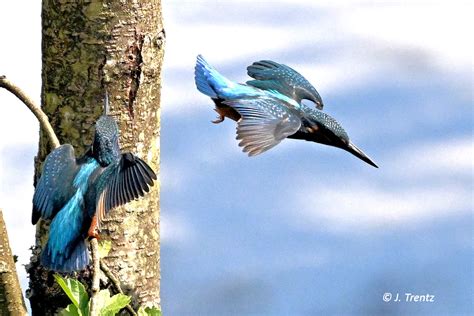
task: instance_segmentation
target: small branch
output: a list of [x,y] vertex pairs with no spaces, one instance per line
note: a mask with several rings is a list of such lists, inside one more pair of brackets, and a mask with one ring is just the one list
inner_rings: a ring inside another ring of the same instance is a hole
[[111,282],[117,291],[119,293],[124,294],[121,288],[120,283],[120,282],[105,264],[101,260],[100,264],[100,268]]
[[[118,293],[124,294],[122,288],[121,290],[120,282],[105,264],[104,262],[100,261],[100,268],[111,282],[115,288]],[[138,315],[135,311],[131,306],[132,305],[127,305],[126,308],[129,312],[131,315],[136,316]]]
[[25,104],[32,112],[37,118],[43,131],[45,132],[50,141],[51,145],[55,148],[59,147],[60,143],[46,115],[39,106],[34,103],[31,98],[24,93],[21,89],[10,81],[4,76],[0,76],[0,87],[4,88],[13,94]]
[[92,238],[90,241],[90,247],[91,251],[93,268],[92,269],[92,278],[91,295],[90,302],[91,300],[90,309],[90,315],[96,315],[96,295],[100,289],[100,260],[98,246],[98,242],[96,238]]

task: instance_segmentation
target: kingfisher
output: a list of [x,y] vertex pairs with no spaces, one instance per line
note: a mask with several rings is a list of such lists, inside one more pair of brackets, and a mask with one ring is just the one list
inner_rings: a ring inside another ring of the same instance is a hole
[[[43,170],[34,193],[33,201],[32,224],[35,225],[40,219],[51,220],[48,239],[41,255],[41,264],[51,270],[65,272],[84,270],[90,262],[87,244],[88,237],[98,237],[97,231],[106,214],[112,209],[143,196],[148,192],[157,178],[155,173],[146,162],[129,152],[122,153],[119,144],[119,129],[114,119],[110,115],[104,114],[96,122],[93,142],[82,157],[76,159],[73,146],[69,144],[62,145],[52,151],[45,160]],[[106,96],[106,110],[108,107],[108,100]]]
[[[227,117],[237,122],[237,139],[244,152],[251,156],[260,154],[276,146],[285,138],[298,139],[319,143],[340,148],[349,152],[374,167],[379,168],[365,153],[351,142],[347,133],[335,119],[323,111],[324,104],[320,95],[310,82],[299,73],[287,65],[268,60],[257,61],[247,67],[247,74],[253,78],[245,83],[236,83],[223,76],[200,55],[198,55],[195,70],[195,83],[199,91],[208,96],[213,100],[218,117],[213,123],[221,123]],[[304,104],[301,100],[309,100],[314,104],[314,108]]]

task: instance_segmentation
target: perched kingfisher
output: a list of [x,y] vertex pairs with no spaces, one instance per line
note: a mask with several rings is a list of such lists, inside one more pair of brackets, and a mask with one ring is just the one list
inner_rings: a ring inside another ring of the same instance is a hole
[[[92,236],[97,237],[97,229],[106,214],[113,208],[138,198],[148,192],[157,178],[153,170],[141,159],[131,153],[121,153],[119,145],[119,130],[117,124],[113,118],[107,115],[107,110],[105,115],[101,116],[96,123],[93,143],[82,157],[76,159],[73,147],[69,144],[65,144],[52,151],[47,157],[44,164],[43,171],[36,188],[33,199],[32,224],[36,224],[40,218],[51,220],[48,242],[41,253],[41,264],[47,268],[55,271],[70,272],[84,269],[89,263],[89,256],[87,246],[87,238]],[[106,110],[108,107],[108,102],[106,97]]]
[[[267,60],[258,61],[247,67],[248,75],[254,79],[248,81],[244,84],[233,82],[222,75],[208,63],[202,56],[198,55],[195,70],[195,82],[198,90],[212,99],[215,104],[215,109],[219,116],[213,123],[220,123],[227,117],[237,122],[237,139],[244,152],[251,156],[257,155],[274,147],[286,138],[302,139],[340,148],[349,152],[374,167],[378,167],[371,159],[351,142],[347,134],[339,123],[333,118],[322,111],[324,105],[320,95],[314,87],[300,74],[288,66]],[[312,101],[315,105],[316,109],[311,108],[301,102],[304,99]]]

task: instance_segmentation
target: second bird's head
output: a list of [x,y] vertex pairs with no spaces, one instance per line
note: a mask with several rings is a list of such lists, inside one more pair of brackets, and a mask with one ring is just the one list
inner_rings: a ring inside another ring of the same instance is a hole
[[93,154],[102,166],[106,166],[115,161],[120,157],[119,135],[119,131],[118,126],[114,119],[107,115],[102,115],[97,121],[95,127],[95,132],[93,144],[92,149]]

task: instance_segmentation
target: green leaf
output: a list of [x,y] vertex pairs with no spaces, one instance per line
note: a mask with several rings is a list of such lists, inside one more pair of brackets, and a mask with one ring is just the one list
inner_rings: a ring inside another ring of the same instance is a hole
[[143,308],[145,307],[140,307],[138,311],[138,315],[141,316],[161,316],[162,314],[160,310],[158,308],[154,307],[149,307]]
[[99,257],[102,258],[106,257],[110,251],[111,249],[111,241],[103,240],[105,241],[100,242],[99,245],[98,249],[99,253]]
[[74,304],[69,304],[66,308],[62,309],[58,314],[60,316],[82,316],[82,314]]
[[115,315],[130,302],[131,298],[129,296],[122,294],[117,294],[111,297],[110,296],[110,292],[107,290],[102,290],[98,292],[95,298],[97,306],[98,311],[100,316],[113,316]]
[[88,309],[88,304],[89,298],[84,286],[82,283],[76,280],[68,278],[62,278],[59,274],[55,274],[54,277],[56,281],[60,286],[69,298],[73,304],[77,311],[79,316],[86,316],[89,314]]

